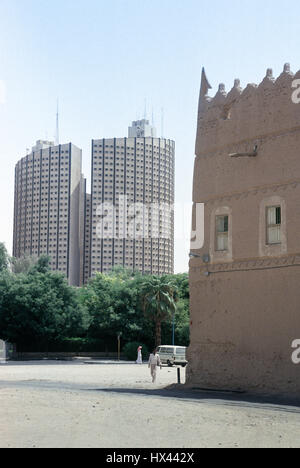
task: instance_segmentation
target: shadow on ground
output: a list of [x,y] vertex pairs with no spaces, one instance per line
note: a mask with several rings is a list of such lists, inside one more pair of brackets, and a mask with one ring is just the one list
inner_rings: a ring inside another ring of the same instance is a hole
[[129,389],[123,388],[111,388],[89,389],[86,391],[98,391],[103,393],[146,396],[177,399],[183,401],[206,403],[218,405],[239,406],[239,407],[250,408],[257,407],[257,409],[269,409],[300,414],[300,399],[298,398],[293,399],[285,397],[279,397],[271,395],[261,396],[246,394],[242,394],[227,392],[222,392],[203,390],[189,390],[182,386],[173,386],[160,389],[138,389],[133,388]]
[[[147,388],[121,387],[105,386],[98,388],[93,388],[91,384],[57,382],[45,379],[27,379],[29,380],[11,381],[0,380],[0,390],[4,388],[25,388],[69,391],[90,392],[101,392],[104,394],[134,395],[148,397],[166,398],[181,401],[204,404],[217,405],[225,405],[238,407],[264,409],[300,414],[300,397],[291,397],[268,395],[264,396],[244,393],[237,393],[221,391],[214,391],[202,389],[194,389],[188,388],[184,385],[173,385],[163,388]],[[11,361],[7,363],[8,366],[31,365],[50,365],[65,364],[65,362],[50,361],[30,362],[13,362]],[[128,365],[137,365],[131,362],[93,361],[101,365],[121,364]],[[88,362],[90,365],[92,361],[79,362],[77,361],[76,365],[84,365]]]

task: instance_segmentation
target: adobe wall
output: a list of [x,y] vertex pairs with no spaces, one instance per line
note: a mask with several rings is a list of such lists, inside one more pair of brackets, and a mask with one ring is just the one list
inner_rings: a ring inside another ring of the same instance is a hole
[[[300,366],[293,364],[291,359],[292,351],[291,344],[293,340],[299,338],[299,312],[300,256],[298,256],[298,265],[292,268],[227,272],[213,275],[207,280],[198,270],[191,270],[191,306],[192,310],[191,345],[189,352],[188,384],[196,387],[231,390],[239,390],[264,393],[299,394],[300,386]],[[195,272],[200,277],[195,280]]]
[[[237,79],[231,92],[227,95],[222,84],[215,98],[210,99],[202,86],[200,96],[194,179],[194,203],[205,203],[205,236],[203,248],[193,252],[198,256],[190,260],[191,314],[191,345],[189,351],[188,385],[205,388],[243,390],[267,393],[281,393],[294,394],[300,391],[300,367],[292,363],[292,341],[300,337],[300,107],[292,101],[292,83],[300,74],[293,75],[287,64],[277,81],[273,78],[271,70],[259,86],[249,84],[243,92]],[[266,206],[282,206],[282,244],[270,246],[266,244]],[[227,252],[215,252],[215,216],[226,213],[229,217],[229,247]],[[232,154],[252,153],[257,146],[257,156],[233,158]],[[202,255],[209,255],[209,264],[204,263]]]

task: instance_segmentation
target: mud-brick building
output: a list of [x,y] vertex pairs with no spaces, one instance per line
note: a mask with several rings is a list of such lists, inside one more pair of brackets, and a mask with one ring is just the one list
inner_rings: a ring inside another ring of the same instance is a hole
[[[209,84],[203,70],[199,107],[193,198],[194,204],[204,203],[204,244],[202,248],[192,247],[190,266],[191,304],[191,345],[189,351],[188,385],[205,388],[294,394],[300,392],[300,366],[292,363],[292,342],[300,336],[300,105],[297,98],[297,83],[299,89],[300,70],[295,76],[286,63],[283,73],[275,80],[271,69],[259,85],[250,84],[243,90],[238,79],[229,93],[225,93],[225,86],[221,84],[214,98],[208,96]],[[196,217],[194,213],[193,226],[195,231]]]

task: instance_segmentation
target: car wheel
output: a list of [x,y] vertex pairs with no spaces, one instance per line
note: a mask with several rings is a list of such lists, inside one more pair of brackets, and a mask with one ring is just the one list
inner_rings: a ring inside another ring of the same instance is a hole
[[167,363],[168,367],[173,367],[173,365],[168,359]]

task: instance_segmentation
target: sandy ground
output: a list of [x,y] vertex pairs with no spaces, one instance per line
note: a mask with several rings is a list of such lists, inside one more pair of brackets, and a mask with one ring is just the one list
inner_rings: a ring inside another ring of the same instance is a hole
[[[0,447],[51,448],[103,447],[108,448],[167,448],[236,447],[300,447],[300,407],[266,400],[262,401],[247,396],[209,394],[183,390],[178,388],[168,389],[169,385],[176,383],[178,370],[166,368],[159,371],[157,385],[152,385],[147,365],[138,366],[128,363],[116,363],[86,364],[82,362],[40,362],[36,363],[11,363],[0,366]],[[185,372],[181,370],[183,380]]]

